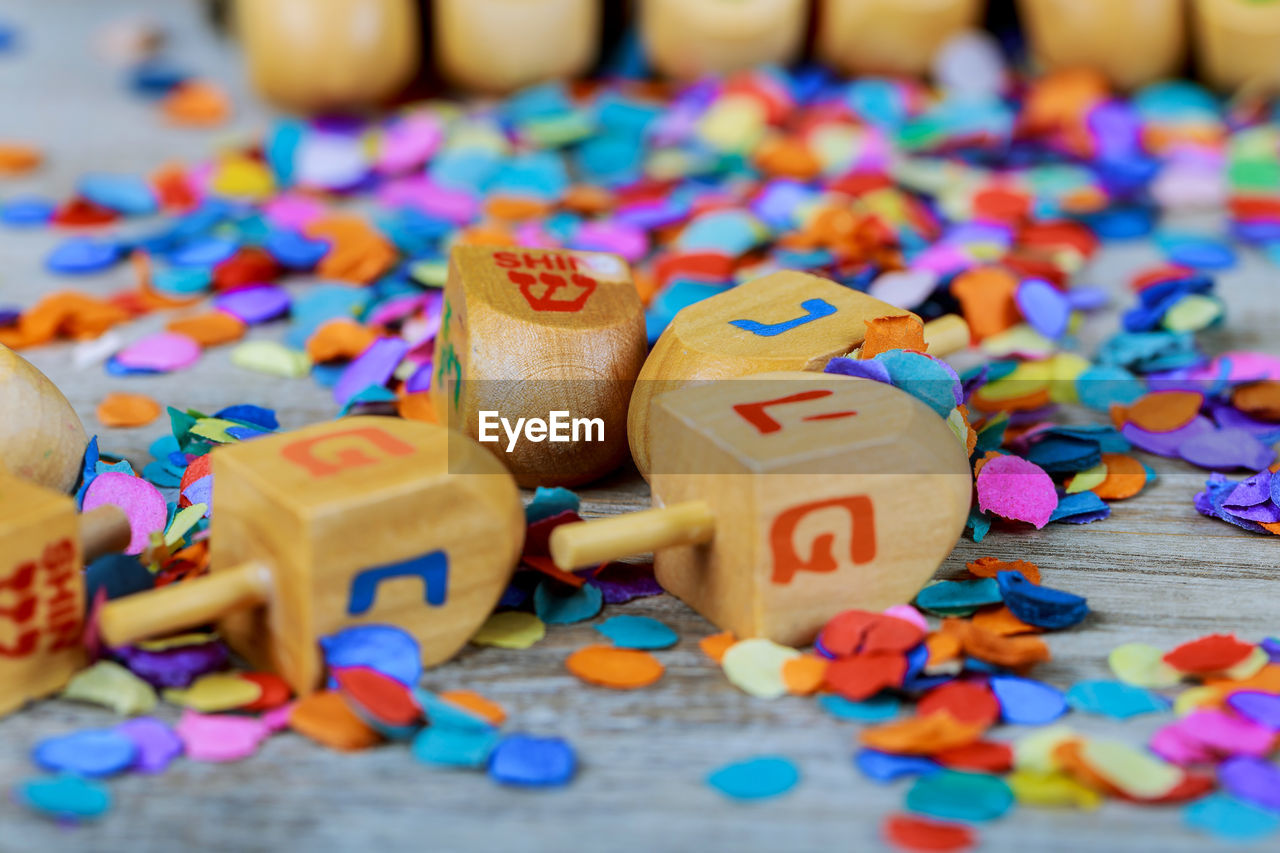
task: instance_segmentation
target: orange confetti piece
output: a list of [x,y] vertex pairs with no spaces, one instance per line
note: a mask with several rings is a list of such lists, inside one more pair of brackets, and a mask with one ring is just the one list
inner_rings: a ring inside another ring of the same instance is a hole
[[403,419],[423,421],[429,423],[437,423],[438,420],[430,392],[417,392],[405,395],[397,400],[397,412]]
[[173,320],[168,323],[166,327],[169,331],[185,335],[191,338],[203,347],[209,347],[237,341],[243,337],[247,328],[245,324],[235,316],[219,310],[215,310],[206,313]]
[[166,117],[173,123],[185,126],[212,126],[220,124],[230,116],[231,104],[227,94],[219,87],[206,81],[184,81],[163,99],[161,107]]
[[965,746],[978,741],[987,727],[980,723],[962,723],[944,710],[925,716],[916,716],[867,728],[860,733],[858,739],[866,747],[895,754],[928,755]]
[[104,426],[126,428],[144,426],[154,421],[161,413],[162,409],[159,403],[150,397],[139,394],[114,392],[107,395],[100,403],[96,411],[96,417]]
[[866,335],[859,352],[859,359],[870,359],[884,352],[892,350],[912,350],[923,353],[927,347],[923,337],[923,322],[918,316],[908,314],[897,316],[884,316],[865,321]]
[[327,690],[311,694],[298,700],[290,712],[289,725],[292,729],[332,749],[343,751],[358,751],[372,746],[379,742],[381,736],[356,714],[338,692]]
[[614,204],[613,195],[604,188],[583,184],[571,186],[563,198],[563,205],[571,211],[583,214],[599,214],[608,212]]
[[437,698],[476,714],[495,726],[501,726],[507,718],[507,713],[501,705],[473,691],[464,689],[441,692]]
[[946,619],[943,623],[942,630],[957,636],[967,654],[984,661],[1009,668],[1019,669],[1050,660],[1051,656],[1049,648],[1043,640],[1032,636],[1003,637],[973,624],[959,619]]
[[1280,664],[1273,663],[1265,666],[1252,676],[1246,679],[1234,680],[1221,676],[1211,676],[1204,679],[1204,684],[1220,689],[1224,697],[1239,691],[1253,691],[1280,694]]
[[545,216],[551,210],[551,205],[541,200],[517,196],[496,196],[491,198],[486,202],[485,209],[486,214],[496,219],[508,221],[521,221]]
[[963,316],[969,325],[973,338],[978,341],[1004,331],[1020,322],[1021,316],[1014,297],[1019,282],[1017,277],[1008,270],[998,267],[980,267],[968,270],[957,276],[951,283],[951,293],[960,303]]
[[971,622],[974,626],[1002,637],[1042,633],[1043,629],[1026,623],[1016,617],[1008,607],[1003,605],[995,605],[981,609],[971,617]]
[[1124,499],[1138,494],[1146,485],[1147,477],[1146,471],[1140,460],[1123,454],[1107,453],[1102,455],[1102,461],[1107,467],[1107,477],[1091,490],[1099,497],[1106,500]]
[[927,636],[926,645],[928,652],[927,667],[933,667],[958,658],[963,650],[959,638],[952,634],[934,633]]
[[1204,401],[1204,396],[1201,392],[1187,391],[1158,391],[1147,394],[1128,407],[1124,416],[1126,421],[1148,431],[1160,433],[1173,431],[1187,425],[1197,416]]
[[375,331],[351,319],[341,318],[327,321],[315,331],[307,341],[306,350],[313,362],[319,363],[340,360],[351,360],[363,353],[379,337]]
[[455,243],[459,245],[476,245],[507,246],[516,245],[518,241],[511,232],[498,225],[482,225],[459,232]]
[[330,242],[330,250],[319,263],[316,270],[317,276],[334,278],[368,285],[393,266],[398,256],[396,249],[383,235],[358,216],[336,215],[322,218],[310,223],[305,230],[306,236],[315,239],[322,239]]
[[815,177],[821,170],[822,164],[803,140],[792,138],[780,138],[765,141],[760,147],[756,156],[756,163],[762,171],[769,175],[805,181]]
[[48,295],[22,314],[16,327],[0,328],[0,343],[15,349],[45,343],[59,337],[78,339],[94,338],[113,326],[130,319],[130,313],[116,304],[71,291],[62,291]]
[[796,695],[810,695],[816,692],[823,684],[828,663],[827,659],[807,654],[784,661],[782,668],[782,679],[789,693]]
[[650,685],[660,679],[665,671],[663,665],[651,654],[643,650],[625,649],[600,644],[585,647],[574,652],[566,661],[566,666],[570,672],[585,682],[614,689],[634,689]]
[[717,664],[721,664],[726,651],[738,641],[732,631],[726,631],[705,637],[699,641],[699,646],[703,653]]
[[1235,407],[1254,418],[1269,421],[1280,421],[1280,380],[1266,380],[1237,386],[1232,393],[1232,402]]
[[38,168],[44,159],[40,150],[31,146],[15,143],[0,143],[0,176],[16,176],[24,174]]
[[1041,581],[1040,572],[1036,564],[1024,560],[1004,561],[988,556],[967,563],[966,567],[971,574],[981,578],[995,578],[1001,571],[1019,571],[1029,582],[1039,585]]

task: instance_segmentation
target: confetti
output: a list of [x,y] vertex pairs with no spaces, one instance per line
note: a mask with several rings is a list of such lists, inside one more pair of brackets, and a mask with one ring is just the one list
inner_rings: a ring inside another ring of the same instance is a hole
[[982,511],[989,511],[1008,519],[1028,522],[1039,528],[1047,524],[1058,502],[1053,482],[1041,468],[1016,456],[1002,456],[988,461],[982,468],[977,479],[979,507]]
[[456,728],[445,725],[432,725],[419,732],[412,742],[411,753],[414,758],[426,764],[473,768],[484,767],[502,735],[495,729],[471,728]]
[[557,787],[567,784],[575,774],[577,766],[576,756],[570,745],[560,738],[542,738],[519,734],[504,736],[489,756],[488,773],[491,778],[502,784],[526,787]]
[[1063,715],[1069,708],[1063,693],[1050,685],[1035,680],[1010,676],[993,676],[989,682],[991,691],[999,703],[1003,722],[1024,725],[1044,725]]
[[959,824],[944,823],[908,815],[890,815],[883,823],[881,833],[885,840],[903,850],[912,851],[934,851],[938,853],[947,853],[971,849],[976,843],[976,836],[970,828]]
[[104,659],[75,674],[60,694],[62,698],[101,705],[113,710],[118,714],[130,716],[151,711],[157,703],[156,691],[150,685],[119,664]]
[[1079,596],[1031,583],[1018,572],[1010,571],[998,574],[997,581],[1005,604],[1016,617],[1025,623],[1050,630],[1061,630],[1077,624],[1083,620],[1088,613],[1087,601]]
[[1088,680],[1076,682],[1066,692],[1066,701],[1073,710],[1101,715],[1122,720],[1141,715],[1160,712],[1168,709],[1170,704],[1166,699],[1144,688],[1118,681]]
[[728,680],[741,690],[759,698],[774,699],[785,695],[787,691],[782,675],[782,669],[786,662],[801,655],[797,650],[777,644],[762,637],[736,642],[725,651],[721,660],[721,665]]
[[470,640],[472,644],[512,649],[527,649],[545,637],[546,629],[544,622],[533,614],[516,611],[493,613]]
[[905,803],[907,810],[933,818],[974,822],[985,822],[1001,817],[1015,805],[1012,792],[1003,780],[989,775],[948,770],[943,770],[917,779],[907,793]]
[[784,758],[773,756],[762,756],[725,765],[709,774],[706,783],[727,797],[736,800],[761,800],[779,796],[791,790],[799,781],[799,772],[793,763]]
[[564,591],[561,585],[549,580],[539,584],[534,594],[534,602],[537,615],[544,623],[561,625],[577,623],[595,617],[603,607],[603,594],[598,588],[589,584],[575,590]]
[[603,645],[595,645],[576,650],[565,662],[570,672],[585,682],[615,689],[634,689],[655,683],[665,673],[662,664],[648,652],[634,649],[619,648]]
[[121,393],[109,393],[98,406],[96,413],[99,422],[108,427],[133,427],[144,426],[154,421],[162,411],[160,405],[153,399],[144,395]]
[[368,748],[378,743],[380,739],[379,734],[356,714],[338,692],[327,690],[311,694],[298,700],[293,706],[289,716],[289,727],[327,747],[341,751],[356,751]]
[[128,769],[133,763],[137,755],[137,748],[130,738],[109,730],[83,730],[41,740],[32,751],[32,760],[43,769],[55,772],[66,772],[88,777],[99,777],[112,775]]
[[119,507],[128,518],[131,530],[131,539],[125,550],[126,554],[141,554],[147,546],[151,533],[163,531],[168,518],[168,513],[164,498],[156,488],[141,478],[118,472],[107,472],[98,475],[90,482],[84,494],[81,510],[88,512],[100,506],[111,505]]
[[347,628],[321,639],[320,643],[326,662],[331,669],[338,668],[367,666],[411,687],[416,684],[422,672],[421,656],[417,642],[412,635],[400,628],[387,625],[362,625]]
[[241,678],[234,674],[213,673],[199,677],[189,688],[171,688],[164,691],[165,700],[205,714],[236,709],[255,703],[261,698],[262,688],[256,682]]
[[97,818],[109,811],[112,805],[112,798],[107,788],[99,783],[73,775],[62,775],[52,778],[38,778],[25,780],[16,787],[15,793],[20,802],[30,808],[60,820],[80,820]]
[[183,753],[183,742],[176,732],[164,722],[152,717],[139,717],[125,722],[115,727],[115,732],[131,740],[136,748],[136,757],[130,768],[133,772],[156,774],[164,772],[170,763]]
[[675,645],[679,638],[676,632],[658,620],[647,617],[622,614],[613,616],[594,627],[598,631],[603,634],[618,648],[651,650],[668,648]]

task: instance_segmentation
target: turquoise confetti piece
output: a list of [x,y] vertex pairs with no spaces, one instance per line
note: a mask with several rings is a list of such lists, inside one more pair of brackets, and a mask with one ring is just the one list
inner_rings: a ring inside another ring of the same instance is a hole
[[599,613],[603,605],[603,595],[598,587],[588,584],[578,589],[563,593],[556,591],[564,585],[549,581],[544,581],[536,588],[534,596],[535,612],[546,624],[572,624],[592,618]]
[[1215,793],[1187,805],[1182,811],[1183,819],[1188,827],[1207,833],[1220,840],[1244,842],[1260,840],[1276,833],[1280,826],[1280,815],[1241,801],[1223,793]]
[[818,698],[819,705],[823,710],[839,719],[863,722],[878,722],[894,718],[900,709],[901,703],[896,697],[885,695],[859,702],[852,701],[834,694],[825,694]]
[[1171,703],[1163,697],[1146,689],[1118,681],[1098,680],[1088,680],[1075,683],[1067,690],[1066,699],[1072,710],[1101,715],[1121,720],[1145,714],[1162,712],[1168,709]]
[[42,777],[25,780],[16,787],[15,794],[24,805],[55,818],[80,820],[95,818],[105,813],[111,808],[112,798],[107,788],[101,784],[74,775],[64,774],[54,777]]
[[1003,600],[998,583],[995,578],[981,578],[972,580],[958,581],[944,581],[928,586],[921,590],[916,599],[917,606],[932,613],[945,616],[968,616],[983,606],[999,603]]
[[411,749],[412,756],[422,763],[455,767],[483,767],[488,760],[489,756],[501,738],[500,733],[494,728],[462,727],[434,724],[422,730],[414,739]]
[[946,770],[918,778],[907,793],[905,804],[909,811],[944,820],[955,820],[971,822],[985,822],[1001,817],[1011,809],[1014,803],[1013,793],[1002,778],[985,774]]
[[642,616],[622,614],[611,617],[601,624],[594,626],[596,630],[610,639],[615,647],[621,648],[649,650],[669,648],[677,643],[679,638],[676,632],[658,620]]
[[799,772],[793,763],[785,758],[772,756],[763,756],[726,765],[711,773],[706,779],[709,785],[729,798],[740,800],[759,800],[778,796],[785,793],[795,786],[799,780]]

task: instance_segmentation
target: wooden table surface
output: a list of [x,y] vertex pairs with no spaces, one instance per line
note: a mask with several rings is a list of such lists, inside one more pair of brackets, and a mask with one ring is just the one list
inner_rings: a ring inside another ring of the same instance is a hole
[[[668,674],[652,689],[618,693],[582,685],[562,667],[568,652],[599,639],[589,623],[551,629],[546,639],[526,652],[469,647],[457,659],[425,674],[430,689],[473,688],[502,703],[511,713],[507,729],[567,737],[579,752],[580,772],[574,784],[556,791],[499,789],[481,773],[435,771],[413,761],[403,745],[339,755],[291,733],[273,738],[252,760],[227,766],[178,761],[161,777],[128,776],[109,781],[116,808],[98,824],[72,830],[41,819],[0,796],[0,850],[398,850],[874,850],[880,820],[902,804],[903,785],[879,786],[860,777],[851,764],[857,725],[834,720],[808,698],[754,699],[732,688],[696,646],[713,628],[674,598],[662,596],[606,610],[659,617],[681,633],[678,647],[659,653]],[[0,184],[0,198],[27,192],[63,195],[86,170],[145,173],[164,160],[195,160],[263,128],[269,115],[247,92],[234,50],[201,26],[198,5],[185,3],[4,0],[0,16],[21,28],[21,49],[0,57],[0,137],[40,144],[49,160],[36,175]],[[1151,459],[1162,478],[1138,498],[1114,505],[1111,519],[1086,526],[1053,525],[1041,531],[993,532],[984,544],[961,541],[938,575],[959,575],[966,560],[986,555],[1037,561],[1050,584],[1087,596],[1094,612],[1082,627],[1048,637],[1055,659],[1035,673],[1063,688],[1082,678],[1107,677],[1106,654],[1120,642],[1143,641],[1166,647],[1212,631],[1233,631],[1252,641],[1277,631],[1276,542],[1195,514],[1190,501],[1205,475],[1181,463]],[[157,377],[111,377],[99,367],[75,369],[68,344],[24,353],[62,387],[105,450],[145,464],[148,444],[168,429],[164,422],[133,430],[105,429],[94,420],[95,404],[110,390],[141,391],[169,404],[206,410],[247,402],[276,408],[286,428],[332,417],[337,411],[328,394],[309,380],[281,380],[232,367],[227,348],[208,352],[192,371]],[[235,94],[236,117],[229,127],[203,131],[166,127],[153,107],[127,92],[120,73],[93,54],[92,39],[102,25],[130,13],[166,24],[172,35],[173,54],[183,66],[221,81]],[[1094,816],[1023,808],[980,832],[986,850],[1206,850],[1207,840],[1182,828],[1177,810],[1108,803]],[[1230,311],[1228,328],[1204,337],[1207,347],[1275,349],[1280,312],[1275,269],[1246,252],[1242,264],[1219,280]],[[58,237],[41,229],[0,231],[0,304],[28,305],[48,290],[68,285],[101,295],[129,283],[126,269],[73,280],[50,277],[41,262]],[[48,700],[0,722],[0,789],[35,773],[27,752],[39,737],[118,722],[109,710]],[[803,780],[788,796],[752,807],[727,802],[703,784],[706,773],[724,763],[766,752],[796,760]],[[1108,247],[1081,279],[1121,292],[1130,272],[1155,260],[1148,244]],[[644,484],[630,471],[582,492],[587,515],[615,512],[646,503]],[[1114,723],[1077,715],[1066,720],[1080,729],[1142,743],[1163,718]],[[1082,351],[1117,328],[1113,314],[1092,321]],[[161,326],[157,315],[118,330],[129,341]],[[280,337],[279,327],[255,329],[254,338]],[[1016,738],[1020,729],[1006,726],[995,737]]]

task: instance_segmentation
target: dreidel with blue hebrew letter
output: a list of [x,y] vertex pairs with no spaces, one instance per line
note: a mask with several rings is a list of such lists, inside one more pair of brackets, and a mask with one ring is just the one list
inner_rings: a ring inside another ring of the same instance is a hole
[[511,577],[523,544],[525,523],[517,486],[501,464],[472,440],[437,425],[361,415],[215,449],[211,454],[214,483],[210,575],[109,602],[100,612],[101,637],[112,647],[214,621],[229,644],[255,666],[279,672],[300,694],[318,688],[324,671],[317,640],[347,626],[391,623],[411,633],[420,644],[424,666],[449,659],[488,617]]
[[556,527],[549,542],[555,565],[566,570],[653,551],[657,581],[713,623],[742,637],[764,637],[789,645],[805,644],[835,613],[852,608],[876,610],[910,601],[953,548],[968,518],[972,483],[966,447],[933,410],[906,392],[876,381],[798,370],[738,378],[671,391],[654,400],[651,484],[655,509]]
[[[916,317],[912,313],[826,279],[802,272],[784,271],[764,276],[683,308],[659,338],[641,370],[630,402],[627,430],[633,459],[641,473],[648,477],[654,431],[651,425],[651,404],[660,395],[692,383],[777,371],[821,371],[832,357],[848,355],[864,344],[868,322],[885,317]],[[969,345],[969,330],[961,317],[950,315],[922,325],[929,355],[944,355]]]
[[[438,421],[481,441],[508,466],[521,486],[575,485],[599,478],[621,465],[628,452],[626,417],[632,389],[645,357],[647,342],[642,305],[626,263],[620,257],[604,253],[462,245],[451,252],[441,329],[436,340],[432,394]],[[511,442],[496,425],[501,418],[512,424],[549,421],[553,414],[568,426],[562,434],[528,435]]]

